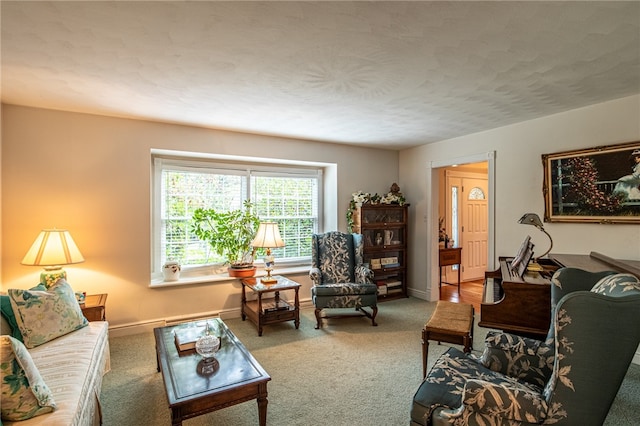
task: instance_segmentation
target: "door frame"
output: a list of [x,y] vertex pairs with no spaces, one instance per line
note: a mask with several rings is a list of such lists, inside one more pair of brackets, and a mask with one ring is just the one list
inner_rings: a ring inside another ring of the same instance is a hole
[[426,250],[429,268],[427,272],[428,276],[426,294],[428,301],[439,301],[439,253],[438,230],[439,177],[437,169],[456,165],[483,162],[488,162],[488,195],[489,199],[488,210],[488,253],[487,266],[488,270],[495,270],[495,264],[495,150],[479,154],[432,161],[427,164],[426,183],[426,209],[427,213],[426,222]]

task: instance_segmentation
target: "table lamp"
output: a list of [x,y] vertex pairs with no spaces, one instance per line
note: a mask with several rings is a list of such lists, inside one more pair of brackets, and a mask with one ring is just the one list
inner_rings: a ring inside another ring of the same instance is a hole
[[550,252],[553,246],[553,242],[551,237],[549,233],[544,229],[542,222],[538,215],[534,213],[525,213],[518,221],[519,224],[525,224],[532,225],[536,227],[541,231],[547,235],[550,241],[550,246],[548,250],[540,256],[536,257],[535,260],[536,262]]
[[61,265],[73,264],[83,262],[84,259],[68,230],[50,229],[42,230],[21,262],[23,265],[44,266],[44,270],[40,276],[40,282],[48,288],[55,283],[58,279],[67,277],[66,272]]
[[277,280],[271,276],[271,271],[273,270],[274,258],[271,254],[271,248],[285,247],[285,244],[281,237],[277,223],[273,222],[261,222],[257,232],[251,244],[253,248],[266,248],[266,255],[264,259],[265,267],[267,273],[266,277],[261,278],[261,282],[265,284],[272,284],[277,282]]

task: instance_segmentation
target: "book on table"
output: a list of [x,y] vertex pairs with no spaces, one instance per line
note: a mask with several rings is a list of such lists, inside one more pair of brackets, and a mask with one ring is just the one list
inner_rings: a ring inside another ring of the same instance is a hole
[[264,312],[272,312],[285,310],[289,310],[292,306],[286,302],[282,300],[280,300],[276,303],[275,301],[263,301],[262,304],[262,308]]
[[178,328],[174,331],[175,341],[176,346],[179,351],[186,351],[195,349],[195,344],[197,340],[205,334],[205,327],[203,326],[201,327],[194,327]]

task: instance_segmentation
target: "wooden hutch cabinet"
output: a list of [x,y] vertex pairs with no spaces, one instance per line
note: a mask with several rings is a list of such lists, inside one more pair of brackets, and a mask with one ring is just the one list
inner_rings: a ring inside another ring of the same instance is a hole
[[407,290],[407,242],[408,204],[401,205],[385,204],[365,204],[353,211],[353,223],[352,232],[362,234],[364,242],[363,254],[364,260],[374,272],[374,281],[378,286],[378,292],[379,300],[386,300],[404,297],[408,297]]

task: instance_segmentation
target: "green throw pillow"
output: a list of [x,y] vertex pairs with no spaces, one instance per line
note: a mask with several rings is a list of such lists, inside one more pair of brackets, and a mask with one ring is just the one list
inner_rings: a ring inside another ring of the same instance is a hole
[[24,344],[28,348],[32,348],[88,325],[88,322],[84,316],[71,287],[64,279],[60,279],[46,291],[34,290],[22,290],[12,289],[8,291],[12,307],[16,317],[16,321],[23,337]]
[[0,336],[0,397],[2,401],[1,410],[1,416],[2,420],[16,421],[25,420],[43,414],[51,412],[56,408],[52,393],[42,378],[29,353],[23,343],[9,336]]
[[[0,313],[5,319],[8,323],[11,329],[12,330],[2,330],[2,334],[6,334],[10,335],[21,342],[23,342],[23,338],[17,323],[11,304],[10,299],[8,295],[0,295]],[[29,290],[46,290],[46,286],[43,284],[39,284]]]

